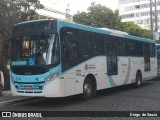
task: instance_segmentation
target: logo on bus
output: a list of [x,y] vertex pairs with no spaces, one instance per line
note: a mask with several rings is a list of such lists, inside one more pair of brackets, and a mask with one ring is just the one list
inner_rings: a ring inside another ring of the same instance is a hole
[[87,63],[84,67],[85,70],[88,70],[88,66]]

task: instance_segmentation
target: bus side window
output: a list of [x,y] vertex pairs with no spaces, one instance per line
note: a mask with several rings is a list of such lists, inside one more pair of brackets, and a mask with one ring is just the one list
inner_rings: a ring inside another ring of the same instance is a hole
[[94,38],[94,46],[93,44],[94,50],[94,55],[103,55],[104,53],[104,45],[103,47],[104,43],[104,37],[101,35],[95,35]]
[[136,55],[135,52],[136,54],[135,49],[135,42],[131,40],[128,40],[127,43],[127,52],[128,56],[135,56]]
[[112,52],[112,46],[113,48],[111,41],[110,40],[106,40],[105,43],[106,48],[105,49],[105,53],[108,55],[112,55],[113,50]]
[[143,43],[138,41],[137,43],[136,41],[136,55],[139,56],[143,56]]
[[79,58],[78,49],[78,42],[73,39],[72,35],[68,35],[70,36],[64,36],[66,37],[62,38],[62,58],[63,70],[66,70],[74,66],[74,64],[75,66]]
[[150,44],[150,55],[151,57],[155,57],[155,45],[154,44]]
[[118,44],[117,46],[118,52],[117,50],[118,54],[118,55],[122,56],[126,55],[126,41],[122,39],[119,38],[118,42],[117,40]]
[[93,44],[92,38],[90,33],[88,32],[79,32],[79,39],[81,46],[80,47],[81,51],[80,49],[80,54],[82,61],[85,60],[86,60],[92,56],[93,50],[92,44]]
[[143,45],[144,57],[144,65],[145,63],[144,67],[145,72],[146,71],[150,71],[150,44],[146,43]]

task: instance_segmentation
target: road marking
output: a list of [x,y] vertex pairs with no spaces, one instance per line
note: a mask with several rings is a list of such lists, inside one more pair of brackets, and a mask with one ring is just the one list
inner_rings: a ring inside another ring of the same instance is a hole
[[19,101],[20,100],[24,100],[32,97],[28,97],[26,98],[19,98],[12,100],[11,100],[0,102],[0,105],[6,104],[12,102]]

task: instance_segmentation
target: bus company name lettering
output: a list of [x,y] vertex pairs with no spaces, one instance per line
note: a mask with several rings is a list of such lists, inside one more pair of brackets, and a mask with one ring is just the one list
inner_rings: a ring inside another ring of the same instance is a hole
[[84,67],[85,70],[92,69],[96,69],[96,65],[94,64],[86,64]]

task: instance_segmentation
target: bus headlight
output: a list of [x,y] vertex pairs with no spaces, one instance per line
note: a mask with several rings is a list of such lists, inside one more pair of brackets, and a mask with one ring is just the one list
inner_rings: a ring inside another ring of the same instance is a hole
[[45,83],[47,83],[57,78],[59,74],[59,72],[55,72],[57,73],[52,74],[45,78]]

